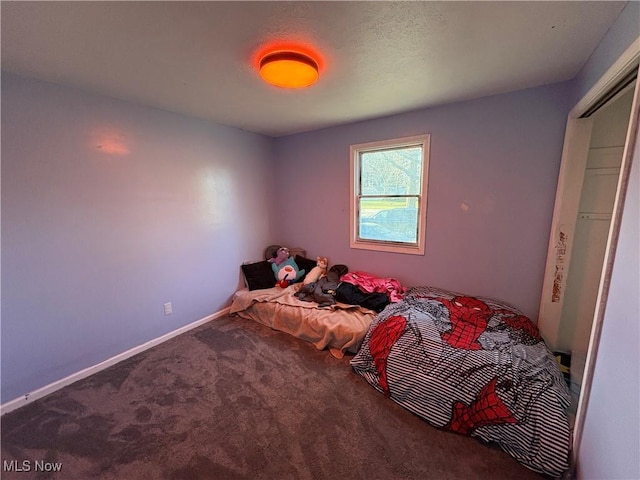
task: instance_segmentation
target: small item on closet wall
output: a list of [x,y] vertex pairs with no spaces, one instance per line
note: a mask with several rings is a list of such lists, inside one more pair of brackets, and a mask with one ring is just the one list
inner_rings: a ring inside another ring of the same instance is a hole
[[582,213],[580,214],[579,215],[579,219],[588,220],[597,220],[610,221],[612,217],[612,215],[608,213]]
[[567,234],[560,230],[558,235],[558,239],[555,246],[556,257],[556,261],[554,273],[554,277],[551,302],[555,303],[559,302],[562,294],[562,290],[564,274],[564,266],[567,249],[567,242],[568,238]]
[[467,212],[468,211],[470,207],[468,203],[463,201],[460,206],[460,209],[465,212]]

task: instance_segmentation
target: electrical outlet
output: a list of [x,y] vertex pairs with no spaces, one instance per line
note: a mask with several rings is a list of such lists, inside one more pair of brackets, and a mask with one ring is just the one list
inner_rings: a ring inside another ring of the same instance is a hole
[[169,315],[173,313],[172,309],[172,305],[171,302],[168,302],[164,304],[164,313],[165,315]]

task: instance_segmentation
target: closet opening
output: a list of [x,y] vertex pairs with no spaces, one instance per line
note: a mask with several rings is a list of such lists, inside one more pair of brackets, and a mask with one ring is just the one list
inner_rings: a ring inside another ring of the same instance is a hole
[[573,459],[577,458],[589,397],[607,299],[638,124],[638,65],[640,61],[639,38],[628,49],[571,111],[567,122],[545,270],[538,322],[538,327],[552,351],[563,353],[561,359],[566,365],[570,356],[570,366],[565,375],[572,393]]

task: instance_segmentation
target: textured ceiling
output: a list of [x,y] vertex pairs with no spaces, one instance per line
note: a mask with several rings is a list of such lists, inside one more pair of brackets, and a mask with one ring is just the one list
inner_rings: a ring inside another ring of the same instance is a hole
[[[2,69],[273,136],[297,133],[416,109],[567,80],[576,75],[627,2],[562,1],[558,2],[241,2],[1,2]],[[265,84],[258,77],[256,65],[259,54],[271,45],[299,44],[319,56],[320,82],[306,89],[285,90]]]

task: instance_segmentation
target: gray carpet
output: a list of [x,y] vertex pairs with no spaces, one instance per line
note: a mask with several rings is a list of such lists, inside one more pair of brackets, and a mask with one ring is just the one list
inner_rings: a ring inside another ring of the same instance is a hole
[[481,444],[478,440],[435,429],[378,393],[350,369],[349,357],[339,360],[305,342],[247,320],[226,316],[184,334],[1,417],[2,479],[166,479],[170,480],[229,479],[447,479],[538,480],[546,478],[525,468],[495,446]]

